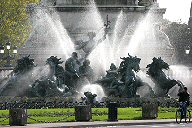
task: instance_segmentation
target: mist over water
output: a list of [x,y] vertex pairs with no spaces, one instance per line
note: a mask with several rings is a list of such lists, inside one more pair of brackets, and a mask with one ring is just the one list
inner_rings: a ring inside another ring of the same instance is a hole
[[1,85],[0,83],[0,91],[1,89],[1,88],[5,87],[4,86],[11,78],[12,71],[8,70],[9,71],[1,71],[0,76],[0,81]]
[[95,84],[89,84],[82,86],[82,87],[79,92],[81,92],[78,97],[80,98],[81,97],[85,97],[84,94],[84,92],[88,92],[88,91],[92,93],[92,94],[96,94],[97,95],[96,99],[97,101],[101,101],[102,98],[105,97],[105,94],[103,89],[101,85]]
[[[152,58],[155,57],[161,57],[165,59],[163,55],[166,54],[173,54],[171,50],[172,48],[170,44],[169,40],[166,35],[155,26],[153,17],[152,13],[148,12],[145,16],[139,19],[137,23],[136,23],[132,26],[127,25],[127,29],[121,28],[125,26],[125,22],[129,17],[126,16],[123,11],[120,11],[118,15],[112,35],[108,34],[105,40],[99,44],[97,46],[92,52],[89,57],[92,66],[97,77],[98,78],[105,75],[105,71],[109,69],[111,63],[116,63],[114,64],[118,67],[121,61],[120,57],[127,57],[128,52],[129,53],[135,56],[135,55],[141,58],[141,62],[140,67],[144,70],[146,66],[152,62]],[[90,18],[89,19],[93,19],[90,17],[94,17],[94,22],[90,21],[90,23],[88,23],[88,26],[93,26],[98,25],[99,27],[94,29],[100,30],[98,31],[102,30],[104,22],[100,15],[101,15],[96,6],[94,2],[92,2],[89,7],[91,6],[92,10],[87,11],[85,17],[89,16]],[[149,84],[149,86],[153,88],[155,85],[152,81],[149,76],[147,76],[145,72],[141,71],[137,74],[143,81]],[[138,93],[142,94],[143,96],[147,94],[148,93],[147,88],[141,88]],[[101,38],[103,32],[101,32],[101,35],[96,33],[98,39]],[[131,27],[134,31],[132,35],[130,35],[130,29]],[[89,21],[88,19],[87,19],[83,18],[83,21]],[[166,51],[160,51],[163,49],[169,49]]]
[[113,40],[111,41],[113,42],[112,47],[112,52],[117,54],[112,55],[115,57],[113,58],[114,60],[113,62],[117,65],[119,65],[119,57],[121,56],[120,54],[122,49],[121,48],[121,40],[123,39],[123,35],[125,32],[125,28],[123,28],[127,25],[125,24],[127,19],[127,18],[123,11],[121,9],[121,11],[118,16],[116,21],[115,26],[112,37]]
[[[60,18],[56,11],[53,9],[52,8],[51,13],[47,10],[43,8],[38,8],[35,13],[31,17],[32,24],[33,28],[31,35],[25,47],[34,48],[36,49],[36,52],[39,52],[37,53],[43,55],[44,63],[48,57],[52,56],[56,56],[62,57],[63,60],[66,60],[71,54],[74,50],[74,45],[69,36],[66,30],[62,24],[60,20]],[[41,59],[37,56],[33,58],[36,60]]]
[[102,28],[104,28],[104,22],[96,5],[94,1],[95,0],[92,0],[88,2],[90,3],[85,7],[85,12],[81,12],[83,13],[81,19],[78,19],[81,21],[77,22],[77,26],[81,28],[86,28],[87,32],[91,32],[94,30],[95,30],[94,32],[96,32],[96,34],[104,32]]
[[191,87],[192,81],[192,72],[190,68],[183,65],[170,65],[170,69],[168,73],[168,74],[171,79],[174,79],[182,81],[184,85],[189,86],[187,87]]
[[147,73],[141,70],[136,74],[143,80],[141,81],[148,83],[153,89],[155,86],[155,84],[152,80],[149,75],[145,74]]
[[[94,1],[95,0],[92,0],[87,7],[87,11],[85,13],[85,18],[81,19],[85,22],[86,20],[85,28],[88,28],[89,32],[92,32],[94,30],[95,34],[96,32],[96,37],[94,37],[95,44],[96,43],[98,43],[98,44],[95,48],[90,54],[88,58],[91,62],[91,65],[94,70],[96,78],[102,75],[105,71],[107,67],[107,65],[106,58],[109,52],[106,52],[110,50],[109,46],[110,45],[106,46],[107,41],[106,43],[107,38],[105,41],[99,43],[98,42],[102,37],[103,39],[104,32],[105,34],[104,27],[104,22],[96,5]],[[89,28],[92,28],[92,30],[89,30]]]
[[31,72],[28,72],[32,74],[32,78],[33,80],[40,79],[43,77],[47,77],[47,79],[50,75],[50,72],[51,70],[49,65],[45,65],[45,66],[34,67],[33,71],[32,69]]
[[[145,16],[140,18],[137,23],[133,24],[128,24],[127,29],[125,29],[125,23],[127,18],[130,18],[125,15],[123,11],[120,11],[118,15],[112,35],[107,35],[107,37],[105,41],[104,41],[96,47],[94,51],[90,54],[89,59],[91,60],[92,64],[93,67],[98,70],[98,69],[102,70],[102,73],[105,73],[106,70],[108,70],[111,63],[115,63],[116,66],[120,66],[119,65],[121,61],[120,57],[127,57],[128,52],[130,55],[137,56],[142,59],[141,60],[140,67],[144,68],[149,64],[152,62],[152,58],[155,57],[162,57],[165,61],[169,63],[171,60],[164,57],[165,53],[166,55],[168,54],[172,55],[173,51],[168,38],[167,35],[157,28],[158,28],[154,22],[153,16],[151,12],[149,11]],[[130,35],[130,28],[134,31],[132,35]],[[101,17],[97,17],[99,21],[102,21]],[[99,14],[96,15],[100,15],[99,12],[95,11]],[[103,67],[102,69],[97,67]]]
[[[48,65],[43,66],[35,67],[33,69],[26,72],[22,74],[17,75],[13,73],[13,76],[12,76],[8,78],[4,78],[4,82],[3,80],[1,84],[0,92],[4,90],[7,86],[7,85],[11,84],[11,86],[15,86],[17,88],[13,88],[17,90],[14,90],[12,89],[7,92],[10,95],[14,96],[18,96],[24,93],[33,86],[31,86],[37,79],[39,80],[44,79],[49,77],[50,73],[50,69]],[[19,94],[15,94],[18,92],[20,92]]]
[[[182,65],[170,65],[169,68],[171,68],[167,71],[165,71],[165,72],[171,80],[172,79],[173,79],[181,81],[184,85],[184,86],[188,87],[189,94],[190,93],[192,93],[192,72],[190,68],[186,66]],[[177,97],[177,94],[179,90],[179,88],[180,87],[176,86],[172,88],[169,92],[171,96],[176,97]]]
[[[117,17],[116,21],[112,35],[107,35],[106,39],[102,42],[98,44],[89,56],[90,62],[91,60],[91,65],[96,73],[95,74],[99,77],[105,74],[105,72],[109,67],[111,63],[115,63],[117,67],[122,61],[118,58],[127,56],[127,53],[130,53],[132,55],[136,55],[141,58],[142,58],[141,63],[141,68],[145,68],[147,64],[149,64],[154,56],[160,56],[156,54],[156,48],[159,48],[159,42],[156,38],[156,34],[154,28],[152,15],[151,15],[150,11],[143,17],[139,19],[137,23],[135,23],[136,28],[132,27],[133,31],[133,35],[130,35],[130,28],[129,23],[126,30],[125,27],[127,23],[127,18],[130,18],[122,11],[120,11]],[[74,45],[67,33],[65,28],[60,21],[60,19],[56,12],[53,9],[51,15],[42,9],[38,9],[37,13],[34,17],[33,22],[35,18],[33,35],[35,31],[38,31],[36,35],[41,37],[39,42],[45,42],[45,52],[53,48],[59,50],[48,53],[47,58],[51,55],[59,54],[57,55],[65,55],[61,57],[63,61],[70,56],[71,52],[75,51],[74,49]],[[105,22],[100,13],[94,1],[95,0],[91,0],[85,9],[85,12],[83,12],[83,15],[79,22],[77,22],[77,26],[82,29],[86,28],[85,33],[91,32],[95,32],[97,36],[93,39],[97,43],[98,40],[101,39],[104,33],[104,24]],[[88,40],[88,37],[84,37],[85,41]],[[149,46],[152,50],[148,50]],[[40,29],[42,25],[44,28]],[[50,36],[51,38],[46,39]],[[45,35],[44,37],[41,35]],[[56,52],[59,51],[59,53]]]

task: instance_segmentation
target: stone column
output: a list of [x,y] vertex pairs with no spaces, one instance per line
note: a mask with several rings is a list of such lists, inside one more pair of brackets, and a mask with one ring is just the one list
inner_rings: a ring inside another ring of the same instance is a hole
[[135,5],[138,5],[138,0],[135,0]]
[[91,106],[89,105],[79,105],[75,107],[75,120],[78,121],[90,121],[92,119],[92,115]]
[[9,117],[10,115],[9,121],[9,123],[12,127],[12,125],[17,126],[23,126],[27,124],[27,109],[10,109],[9,112]]
[[157,103],[153,103],[147,102],[148,103],[143,103],[142,106],[142,118],[145,119],[156,119],[158,116],[158,104]]

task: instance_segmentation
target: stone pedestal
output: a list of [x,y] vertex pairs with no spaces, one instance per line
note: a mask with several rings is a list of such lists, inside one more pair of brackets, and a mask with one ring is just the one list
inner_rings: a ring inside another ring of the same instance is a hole
[[158,116],[158,104],[156,103],[143,103],[142,108],[142,118],[145,119],[156,119]]
[[118,117],[116,116],[118,116],[117,103],[115,102],[110,102],[108,105],[108,121],[118,121]]
[[14,126],[23,126],[27,124],[27,109],[10,109],[9,112],[9,117],[10,115],[9,121],[9,125]]
[[78,105],[80,106],[76,106],[75,109],[75,120],[78,121],[90,121],[92,119],[92,115],[91,106],[89,105]]

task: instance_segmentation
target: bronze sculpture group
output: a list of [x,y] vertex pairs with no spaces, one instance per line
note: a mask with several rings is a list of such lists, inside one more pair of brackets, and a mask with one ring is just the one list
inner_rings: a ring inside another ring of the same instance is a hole
[[[74,96],[78,94],[78,89],[84,85],[91,83],[96,83],[101,85],[108,97],[109,96],[112,96],[126,98],[140,97],[137,93],[138,87],[145,86],[149,88],[149,92],[148,92],[151,97],[168,97],[168,92],[173,86],[177,85],[181,88],[185,87],[182,83],[176,80],[172,80],[166,76],[162,69],[168,69],[169,65],[160,58],[153,58],[153,62],[145,67],[148,68],[147,73],[155,84],[155,87],[153,88],[147,83],[142,80],[137,74],[140,70],[140,66],[139,66],[141,59],[135,56],[128,55],[127,57],[119,58],[122,60],[118,68],[114,63],[111,63],[110,69],[106,71],[106,75],[100,79],[93,81],[94,72],[90,65],[90,60],[86,59],[82,62],[79,61],[77,52],[73,52],[71,57],[65,61],[65,69],[61,65],[63,62],[55,56],[51,56],[51,57],[47,59],[46,63],[49,67],[49,73],[45,76],[43,76],[35,80],[31,81],[33,83],[29,85],[29,82],[23,82],[21,84],[21,78],[27,74],[27,81],[34,75],[29,72],[36,68],[36,65],[34,64],[34,60],[28,57],[24,57],[18,60],[16,66],[14,70],[14,77],[8,81],[4,88],[1,89],[0,96],[6,96],[10,95],[15,96],[43,97],[58,96]],[[20,91],[23,89],[24,87],[24,91]]]
[[141,59],[136,57],[136,56],[134,57],[128,54],[128,57],[121,58],[122,60],[122,62],[120,64],[119,68],[118,68],[112,63],[109,70],[107,72],[106,76],[99,80],[95,82],[102,84],[103,85],[105,90],[107,90],[106,93],[110,96],[115,96],[122,97],[126,98],[139,97],[139,95],[137,95],[137,91],[138,87],[145,86],[149,87],[150,91],[151,92],[149,92],[151,96],[155,94],[154,93],[151,87],[146,83],[142,81],[140,77],[136,74],[140,69],[140,65],[139,67],[140,61]]

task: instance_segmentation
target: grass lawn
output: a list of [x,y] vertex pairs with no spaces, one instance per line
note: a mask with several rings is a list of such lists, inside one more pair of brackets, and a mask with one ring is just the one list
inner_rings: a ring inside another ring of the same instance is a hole
[[[58,120],[62,120],[59,122],[64,122],[75,121],[74,110],[74,108],[67,108],[63,109],[28,109],[27,111],[28,115],[33,119],[28,118],[28,123],[43,123],[44,121],[47,122],[53,122]],[[137,120],[142,119],[142,113],[141,108],[118,108],[118,120]],[[108,114],[107,116],[108,110],[107,108],[92,108],[92,120],[95,121],[106,121],[108,118]],[[159,108],[158,117],[158,119],[173,119],[175,118],[175,114],[176,108]],[[0,117],[8,117],[9,115],[9,111],[7,110],[0,110]],[[0,124],[0,125],[9,124],[9,120],[8,119],[2,122],[1,121],[2,120],[6,118],[0,118]],[[68,118],[67,119],[67,115],[73,115]],[[34,121],[36,120],[43,121],[41,122]],[[34,119],[36,119],[35,120],[31,120]]]

